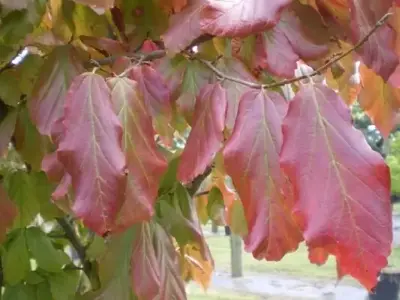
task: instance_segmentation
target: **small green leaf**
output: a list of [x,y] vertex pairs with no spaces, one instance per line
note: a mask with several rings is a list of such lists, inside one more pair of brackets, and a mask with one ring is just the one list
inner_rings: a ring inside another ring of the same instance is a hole
[[49,283],[46,281],[44,281],[37,285],[36,290],[36,292],[37,300],[53,300],[53,296],[52,296]]
[[18,208],[18,214],[14,222],[14,227],[25,227],[29,225],[34,219],[39,212],[40,208],[36,195],[35,190],[35,186],[30,175],[23,171],[18,171],[11,174],[5,178],[5,187],[7,191],[9,196],[16,204]]
[[44,172],[37,172],[32,174],[34,183],[36,188],[35,190],[37,197],[38,202],[40,206],[40,213],[44,220],[51,220],[58,217],[62,217],[66,214],[62,210],[58,208],[58,206],[51,201],[51,195],[55,188],[54,184],[49,181],[48,178]]
[[1,73],[0,74],[0,97],[2,101],[8,105],[16,107],[19,101],[20,101],[21,93],[19,85],[18,79],[13,76],[10,76],[10,75],[12,71],[8,70],[5,71]]
[[[26,241],[25,234],[24,230],[20,230],[17,236],[8,244],[5,252],[2,256],[2,262],[5,282],[11,285],[15,285],[21,281],[27,276],[30,271],[30,259]],[[18,297],[13,299],[19,299]]]
[[30,252],[31,251],[33,258],[35,258],[39,267],[49,272],[54,272],[52,273],[60,272],[62,267],[69,262],[62,250],[56,250],[51,241],[45,234],[45,233],[36,227],[32,227],[27,229],[26,234],[27,241]]
[[30,285],[18,284],[19,285],[11,286],[6,286],[2,299],[3,300],[35,300],[37,299],[35,289],[34,287]]
[[26,282],[31,285],[36,285],[46,280],[37,272],[35,271],[30,271],[26,277]]
[[210,191],[208,195],[207,211],[210,218],[210,219],[215,220],[218,216],[220,210],[224,208],[224,203],[223,196],[221,192],[218,187],[213,187]]
[[158,195],[162,195],[171,191],[174,187],[176,182],[177,182],[177,178],[176,178],[179,161],[180,156],[176,156],[178,157],[173,158],[169,163],[167,170],[163,176],[160,181],[160,185]]
[[74,299],[74,295],[75,295],[77,290],[79,279],[80,279],[79,272],[75,270],[69,270],[53,275],[49,279],[50,287],[54,300],[70,300]]
[[24,161],[31,165],[33,171],[41,171],[41,163],[51,144],[48,138],[40,135],[38,131],[31,120],[27,109],[25,105],[20,111],[18,117],[14,137],[15,135],[15,147],[16,149],[22,157]]

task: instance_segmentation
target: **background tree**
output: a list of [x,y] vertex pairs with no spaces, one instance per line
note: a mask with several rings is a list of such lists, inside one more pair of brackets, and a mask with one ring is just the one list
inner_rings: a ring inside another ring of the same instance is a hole
[[[227,209],[224,217],[234,233],[243,237],[246,250],[256,258],[277,261],[305,240],[311,263],[323,264],[331,254],[337,257],[338,277],[351,275],[370,290],[376,285],[378,272],[386,265],[391,246],[390,189],[389,170],[382,156],[371,149],[360,131],[354,129],[349,107],[356,99],[385,139],[396,128],[399,103],[398,54],[399,14],[398,1],[386,0],[311,1],[297,0],[273,0],[267,4],[260,0],[24,0],[18,1],[0,0],[0,129],[1,174],[0,196],[1,280],[3,299],[187,299],[183,282],[194,279],[207,288],[214,264],[200,225],[204,220],[215,219],[222,202]],[[381,148],[380,139],[368,141],[377,151]],[[359,75],[355,70],[357,61],[361,61]]]

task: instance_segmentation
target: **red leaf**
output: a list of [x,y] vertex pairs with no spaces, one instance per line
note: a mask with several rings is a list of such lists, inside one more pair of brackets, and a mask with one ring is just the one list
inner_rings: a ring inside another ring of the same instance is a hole
[[201,17],[201,29],[206,33],[217,36],[238,37],[244,37],[251,34],[263,31],[276,25],[279,20],[280,11],[290,4],[292,0],[281,0],[269,1],[267,6],[265,0],[210,0],[208,5],[202,10]]
[[111,94],[114,110],[117,114],[124,128],[123,135],[123,147],[127,160],[127,167],[128,171],[127,182],[125,193],[125,200],[116,224],[116,229],[119,230],[125,229],[136,223],[150,219],[153,214],[153,208],[157,195],[160,180],[167,167],[167,163],[164,157],[158,151],[154,138],[154,134],[151,118],[146,109],[138,91],[138,84],[134,81],[127,78],[112,78],[107,81],[111,90]]
[[206,85],[201,89],[196,101],[195,109],[193,119],[193,125],[185,147],[181,156],[180,163],[178,169],[177,177],[181,182],[186,183],[190,182],[197,176],[203,173],[207,167],[211,164],[212,160],[222,145],[227,101],[227,91],[218,83]]
[[302,239],[302,234],[291,214],[292,208],[294,204],[288,193],[286,195],[287,183],[279,164],[279,154],[283,140],[281,129],[283,117],[277,110],[276,105],[287,110],[287,103],[278,93],[252,90],[243,95],[239,105],[238,117],[232,135],[226,144],[223,152],[226,171],[231,178],[243,204],[248,225],[249,233],[245,240],[246,250],[252,252],[257,259],[265,258],[269,260],[280,260],[287,252],[297,249],[299,243]]
[[110,92],[106,83],[101,76],[91,73],[84,73],[75,78],[68,92],[63,123],[65,128],[65,135],[61,137],[57,153],[66,170],[72,176],[72,184],[75,194],[75,201],[72,209],[77,216],[83,219],[84,224],[97,233],[102,235],[110,229],[114,222],[118,212],[121,208],[126,179],[125,172],[125,158],[121,148],[122,128],[120,123],[113,111],[110,100]]
[[[368,39],[357,51],[361,56],[363,62],[381,76],[386,82],[399,63],[398,58],[393,48],[393,44],[395,39],[395,31],[389,25],[385,24],[370,36]],[[392,4],[393,0],[382,0],[378,1],[362,0],[352,0],[349,1],[351,12],[351,23],[352,39],[353,43],[359,42],[362,38],[368,34],[382,16],[387,13]]]
[[297,63],[298,59],[307,60],[315,59],[326,54],[329,50],[327,46],[323,45],[318,45],[306,38],[302,31],[299,19],[290,11],[286,11],[281,16],[279,23],[272,29],[258,36],[256,46],[256,52],[257,56],[256,61],[259,66],[266,69],[275,75],[290,78],[294,76],[294,71],[297,67]]
[[69,45],[55,48],[46,60],[40,71],[40,75],[35,84],[31,99],[28,102],[28,107],[32,121],[37,127],[39,132],[43,135],[51,135],[52,128],[54,124],[64,113],[64,103],[67,91],[71,82],[74,77],[83,72],[83,68],[79,63],[73,50]]
[[157,131],[167,144],[172,142],[173,129],[172,131],[169,124],[172,118],[172,111],[170,90],[160,73],[150,66],[146,65],[138,66],[132,69],[129,77],[137,82],[141,93],[143,95],[144,103],[155,122],[155,127]]
[[281,164],[293,185],[297,202],[295,210],[304,220],[304,237],[310,249],[320,249],[336,256],[339,268],[343,274],[349,274],[360,281],[366,288],[372,289],[377,281],[377,272],[387,265],[387,258],[391,250],[392,237],[389,170],[381,156],[370,148],[361,132],[352,127],[350,111],[335,92],[324,85],[311,83],[302,86],[291,102],[283,127],[284,139],[281,155]]
[[154,69],[150,66],[146,65],[141,65],[143,66],[138,66],[132,69],[129,76],[139,84],[139,88],[143,96],[144,102],[150,114],[155,118],[161,115],[167,116],[169,119],[171,115],[171,108],[170,95],[168,87],[161,75]]
[[[227,129],[232,130],[234,126],[236,119],[240,99],[243,94],[252,89],[247,86],[227,80],[222,83],[222,85],[227,91],[227,99],[230,99],[227,103],[226,124]],[[247,81],[252,82],[257,82],[256,78],[252,75],[245,65],[239,60],[234,58],[230,59],[224,58],[226,59],[220,59],[217,66],[221,71],[230,76],[240,78]]]
[[156,299],[160,292],[161,280],[161,267],[158,263],[153,243],[154,239],[154,227],[147,223],[142,223],[137,226],[135,239],[133,244],[133,248],[131,260],[131,269],[132,285],[135,295],[140,299]]
[[51,182],[52,181],[57,182],[61,180],[65,173],[65,169],[63,164],[58,160],[57,152],[53,152],[48,154],[43,158],[41,167],[42,171],[44,171]]
[[4,241],[6,237],[7,229],[13,225],[14,220],[18,213],[16,205],[9,198],[6,191],[5,191],[3,186],[1,184],[0,186],[0,243]]
[[177,53],[189,46],[191,42],[202,34],[200,27],[200,13],[204,6],[207,4],[206,0],[192,0],[190,4],[184,8],[181,12],[171,16],[170,21],[170,25],[167,31],[162,36],[164,43],[169,52],[173,53]]

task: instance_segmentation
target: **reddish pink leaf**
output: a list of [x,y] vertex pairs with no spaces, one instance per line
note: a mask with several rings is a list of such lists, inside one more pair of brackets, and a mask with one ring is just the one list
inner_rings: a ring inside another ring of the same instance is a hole
[[80,65],[76,55],[70,45],[55,48],[46,60],[40,71],[40,75],[35,85],[31,98],[28,102],[28,107],[32,121],[37,127],[39,132],[43,135],[51,135],[52,128],[54,124],[64,113],[64,103],[67,91],[71,82],[74,77],[83,72],[83,67]]
[[315,59],[326,54],[329,48],[325,45],[318,45],[307,39],[305,35],[302,32],[300,21],[291,11],[285,11],[281,16],[279,23],[272,29],[258,36],[256,46],[256,57],[255,59],[258,65],[257,67],[265,68],[272,73],[278,76],[286,77],[290,78],[294,76],[294,71],[297,67],[297,63],[298,59],[307,60]]
[[201,28],[203,32],[218,36],[239,37],[244,37],[251,34],[263,31],[276,25],[279,20],[280,11],[290,4],[292,0],[281,0],[269,1],[267,6],[265,0],[210,0],[208,5],[202,10],[201,17]]
[[121,207],[126,180],[125,171],[125,157],[121,148],[122,132],[122,127],[112,108],[110,98],[110,92],[106,83],[101,76],[93,73],[84,73],[75,78],[68,92],[63,123],[65,128],[65,134],[61,138],[57,152],[59,159],[72,178],[72,184],[75,194],[75,201],[72,209],[77,216],[83,219],[86,226],[101,235],[110,230]]
[[63,199],[68,193],[70,185],[71,187],[72,180],[71,175],[65,172],[59,184],[53,192],[52,194],[52,198],[55,202],[56,201]]
[[3,186],[1,184],[0,187],[0,242],[4,241],[6,237],[7,229],[11,227],[13,224],[14,220],[18,213],[16,205],[9,198],[6,191],[5,191]]
[[161,115],[167,116],[167,118],[170,118],[171,112],[171,108],[170,95],[169,90],[167,85],[160,74],[154,69],[150,66],[146,65],[141,65],[143,66],[138,66],[132,69],[129,76],[139,84],[139,88],[143,96],[144,102],[150,114],[155,118]]
[[139,94],[138,84],[133,80],[126,78],[112,78],[107,81],[111,90],[111,94],[114,110],[118,115],[124,129],[123,133],[122,146],[126,156],[128,173],[125,194],[125,200],[118,218],[116,226],[116,230],[122,230],[127,228],[136,223],[150,219],[153,214],[153,208],[157,195],[160,180],[167,167],[166,159],[158,152],[154,137],[154,131],[152,125],[152,120],[144,105],[143,100]]
[[287,252],[297,249],[299,243],[302,239],[302,234],[291,214],[293,200],[286,191],[288,186],[284,175],[280,168],[279,161],[279,154],[283,140],[281,128],[283,118],[278,112],[276,105],[287,110],[287,103],[278,93],[252,90],[244,94],[240,102],[237,120],[232,135],[226,144],[223,153],[226,172],[231,178],[243,204],[247,221],[249,233],[245,240],[246,250],[252,252],[257,259],[265,258],[269,260],[280,260]]
[[[221,84],[227,91],[227,100],[228,98],[227,107],[226,126],[228,130],[233,130],[236,119],[240,99],[243,94],[252,89],[244,85],[240,84],[227,80],[226,80]],[[233,58],[229,59],[225,58],[226,59],[220,59],[217,66],[221,71],[230,76],[240,78],[244,80],[251,82],[257,82],[256,78],[254,77],[243,63],[237,59]]]
[[[395,32],[392,27],[385,24],[375,32],[368,39],[357,51],[361,56],[363,62],[381,76],[386,82],[399,63],[398,58],[393,48],[393,44],[395,39]],[[389,0],[372,1],[368,0],[351,0],[349,2],[352,16],[350,25],[352,32],[352,39],[353,43],[359,42],[362,38],[368,34],[382,16],[387,13],[391,6],[393,1]]]
[[164,43],[169,52],[174,53],[179,52],[189,46],[191,42],[202,34],[200,27],[200,14],[203,7],[207,4],[207,0],[191,0],[189,5],[187,6],[180,12],[171,16],[170,21],[170,25],[167,31],[162,36]]
[[160,292],[161,282],[161,267],[158,263],[156,254],[153,243],[154,239],[154,226],[148,223],[142,223],[137,225],[135,240],[134,239],[131,261],[131,269],[132,285],[135,295],[140,299],[156,299]]
[[61,180],[65,173],[64,165],[58,160],[57,152],[51,152],[53,153],[46,154],[42,161],[41,169],[46,173],[50,181],[58,182]]
[[141,52],[145,53],[149,53],[160,49],[158,45],[151,40],[146,39],[143,43],[143,44],[141,48]]
[[281,153],[281,164],[293,185],[297,203],[294,211],[304,220],[304,237],[310,249],[320,249],[336,256],[342,275],[349,274],[360,281],[369,290],[374,287],[377,281],[377,273],[387,265],[387,258],[391,250],[392,234],[390,196],[390,181],[389,170],[381,156],[370,148],[361,132],[352,127],[350,112],[342,100],[335,92],[324,85],[310,83],[303,86],[290,103],[289,110],[284,123],[284,142]]
[[178,169],[177,177],[181,182],[186,183],[190,182],[197,176],[203,173],[211,163],[215,155],[222,146],[227,100],[227,91],[218,83],[206,85],[201,89],[196,101],[195,109],[193,119],[193,125],[185,147],[181,156],[180,163]]

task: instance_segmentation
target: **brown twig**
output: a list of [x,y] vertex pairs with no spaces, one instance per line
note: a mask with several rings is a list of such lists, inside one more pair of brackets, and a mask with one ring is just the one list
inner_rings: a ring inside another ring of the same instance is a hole
[[[256,89],[267,89],[279,87],[318,75],[319,75],[333,64],[337,62],[362,46],[378,28],[385,24],[388,19],[393,13],[386,13],[375,25],[358,43],[348,50],[336,56],[314,71],[312,73],[284,80],[270,84],[262,84],[255,82],[248,81],[225,74],[216,67],[209,61],[200,58],[196,58],[209,68],[223,80],[229,80]],[[139,53],[134,53],[126,55],[126,56],[142,62],[151,61],[166,56],[166,50],[156,50],[147,54]],[[93,67],[111,64],[121,56],[111,56],[103,59],[97,60],[94,64],[93,60],[88,62],[87,67]],[[206,36],[199,40],[204,41],[210,40],[210,36]]]
[[209,190],[205,191],[199,192],[194,195],[194,197],[198,197],[206,195],[207,195],[211,192]]
[[376,30],[382,26],[388,19],[393,13],[386,13],[375,25],[358,43],[348,50],[344,52],[340,55],[336,56],[313,72],[307,75],[298,76],[291,79],[286,79],[275,83],[269,84],[261,84],[253,82],[247,81],[227,75],[222,72],[216,68],[213,64],[208,61],[199,58],[199,60],[208,67],[221,78],[242,84],[247,86],[251,88],[259,89],[263,88],[266,89],[278,87],[293,83],[301,80],[309,78],[314,76],[319,75],[333,64],[338,61],[345,57],[362,46]]
[[92,265],[90,261],[87,259],[86,250],[85,246],[83,245],[82,244],[71,225],[69,221],[64,218],[57,218],[57,221],[60,226],[64,231],[65,233],[65,237],[68,239],[72,246],[75,250],[81,262],[83,269],[83,270],[88,277],[89,278],[91,278]]

